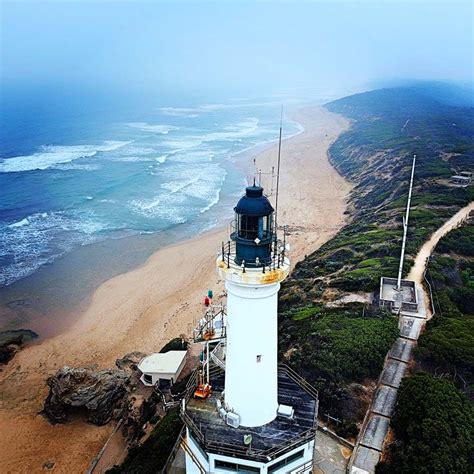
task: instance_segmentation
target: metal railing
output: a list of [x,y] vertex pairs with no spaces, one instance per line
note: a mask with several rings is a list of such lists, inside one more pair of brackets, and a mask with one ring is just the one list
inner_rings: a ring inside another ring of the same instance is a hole
[[278,369],[285,371],[288,376],[299,385],[311,396],[316,399],[318,399],[319,395],[318,391],[308,382],[296,372],[292,368],[285,364],[279,364]]
[[171,472],[170,469],[173,462],[180,447],[182,439],[183,438],[186,427],[185,428],[184,424],[179,433],[175,443],[169,455],[161,472],[165,474]]
[[[194,437],[200,444],[204,451],[230,456],[234,456],[267,462],[286,453],[295,448],[306,443],[315,437],[317,426],[317,414],[318,406],[316,406],[315,414],[313,422],[313,427],[289,439],[274,447],[264,450],[249,449],[245,446],[241,447],[224,443],[220,440],[215,440],[205,436],[201,429],[196,424],[192,418],[185,410],[181,410],[181,416],[185,424],[191,431]],[[315,388],[288,366],[281,364],[278,368],[279,372],[285,372],[289,377],[318,402],[318,392]],[[193,394],[197,383],[197,369],[191,376],[187,385],[185,399],[185,406]],[[221,367],[212,367],[210,374],[215,375],[222,372]]]
[[199,460],[188,446],[187,441],[185,435],[186,426],[183,426],[179,434],[171,452],[163,468],[160,472],[163,474],[172,474],[174,471],[172,465],[180,448],[184,450],[186,454],[188,454],[200,472],[202,474],[206,474],[206,470]]
[[[268,262],[259,261],[257,256],[257,261],[253,262],[247,262],[243,260],[240,266],[243,272],[245,272],[247,268],[254,269],[261,269],[262,273],[281,268],[285,263],[289,263],[286,257],[286,241],[276,240],[271,245],[270,257]],[[236,253],[236,243],[230,240],[226,242],[222,242],[221,247],[221,261],[226,264],[228,269],[235,263]]]
[[279,445],[265,450],[258,450],[244,446],[239,446],[225,443],[221,440],[210,439],[206,437],[193,420],[186,412],[182,412],[181,416],[185,424],[192,433],[196,441],[199,442],[204,451],[233,457],[246,458],[266,463],[275,458],[279,457],[285,453],[290,451],[306,443],[315,437],[316,428],[311,428],[298,435],[283,442]]
[[214,363],[218,366],[223,369],[225,369],[225,349],[226,345],[224,341],[222,341],[218,343],[218,344],[211,353],[210,357]]

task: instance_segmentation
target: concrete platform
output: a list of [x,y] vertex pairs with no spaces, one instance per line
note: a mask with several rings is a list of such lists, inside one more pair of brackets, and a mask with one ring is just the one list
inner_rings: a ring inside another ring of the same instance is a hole
[[385,385],[381,385],[378,389],[374,398],[372,406],[372,411],[377,414],[389,417],[392,415],[396,403],[397,391],[396,389]]
[[379,461],[381,456],[381,454],[376,450],[362,446],[359,446],[351,471],[353,473],[364,471],[368,473],[372,473],[375,472],[375,468]]
[[405,339],[399,337],[394,343],[389,353],[389,357],[395,359],[400,360],[404,362],[409,362],[414,345],[414,341]]
[[394,388],[399,388],[401,381],[406,371],[407,367],[407,363],[397,361],[392,359],[389,359],[383,371],[381,381],[382,384],[387,385]]
[[425,322],[424,319],[415,318],[408,316],[402,315],[404,316],[400,316],[400,336],[416,341],[418,338]]
[[346,447],[342,445],[332,437],[322,431],[318,430],[315,439],[314,468],[314,474],[342,474],[346,473],[346,469],[349,461],[350,454],[350,450]]
[[364,447],[375,449],[382,452],[383,443],[389,427],[389,418],[373,414],[368,423],[362,439],[360,444]]

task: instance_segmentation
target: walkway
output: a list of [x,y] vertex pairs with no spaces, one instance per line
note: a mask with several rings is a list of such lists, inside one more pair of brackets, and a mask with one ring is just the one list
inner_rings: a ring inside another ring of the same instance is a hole
[[381,456],[391,417],[395,408],[398,389],[410,363],[412,351],[420,334],[424,328],[426,322],[432,315],[429,309],[430,299],[423,286],[424,275],[426,267],[426,262],[440,239],[453,229],[460,225],[474,210],[474,202],[472,202],[460,210],[440,227],[420,249],[407,279],[415,282],[418,300],[418,312],[416,313],[402,311],[399,316],[399,336],[393,345],[386,358],[384,367],[379,379],[377,390],[364,420],[353,454],[349,463],[349,473],[354,474],[374,473]]

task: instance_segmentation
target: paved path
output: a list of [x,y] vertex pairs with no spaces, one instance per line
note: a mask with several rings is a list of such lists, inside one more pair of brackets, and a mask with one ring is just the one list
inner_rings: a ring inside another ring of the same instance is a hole
[[400,333],[386,357],[385,364],[379,379],[377,389],[364,421],[350,464],[350,470],[351,474],[373,473],[382,453],[385,438],[388,432],[390,419],[395,408],[397,393],[402,379],[407,371],[412,351],[426,320],[426,312],[423,295],[423,288],[415,282],[418,302],[418,313],[406,312],[401,312],[399,318]]
[[474,201],[461,209],[440,227],[420,249],[416,257],[407,279],[415,282],[419,305],[417,313],[407,312],[401,312],[399,318],[400,333],[388,354],[379,380],[377,389],[365,419],[355,448],[349,464],[351,474],[373,473],[382,453],[385,437],[388,432],[390,419],[395,408],[397,393],[402,379],[408,369],[412,351],[420,334],[424,328],[426,321],[431,318],[430,303],[429,295],[424,291],[423,283],[427,260],[441,238],[464,221],[474,209]]

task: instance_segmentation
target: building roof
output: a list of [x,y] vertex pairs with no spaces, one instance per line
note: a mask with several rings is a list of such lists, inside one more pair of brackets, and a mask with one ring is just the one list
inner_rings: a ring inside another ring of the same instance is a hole
[[172,351],[174,350],[163,353],[154,353],[142,359],[138,365],[138,369],[143,373],[176,373],[181,365],[186,355],[187,351]]

